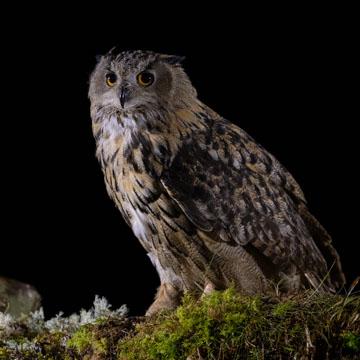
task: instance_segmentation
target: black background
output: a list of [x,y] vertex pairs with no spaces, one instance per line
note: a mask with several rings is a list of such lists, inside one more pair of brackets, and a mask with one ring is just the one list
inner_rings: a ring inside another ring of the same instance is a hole
[[10,9],[2,17],[12,19],[2,31],[2,131],[2,233],[0,249],[0,274],[34,284],[42,295],[46,316],[53,316],[61,310],[68,314],[90,306],[96,294],[105,296],[115,308],[126,302],[132,314],[143,314],[152,301],[159,279],[145,252],[107,195],[101,171],[96,159],[87,94],[89,77],[96,63],[95,56],[106,52],[116,45],[120,50],[141,49],[186,56],[184,67],[198,91],[201,100],[223,116],[242,127],[285,165],[303,188],[311,210],[332,236],[350,283],[359,273],[357,261],[358,186],[357,160],[358,84],[353,24],[350,9],[324,8],[298,8],[208,9],[195,14],[193,8],[184,8],[179,10],[169,9],[156,15],[141,6],[97,9],[90,13],[72,9],[21,9]]

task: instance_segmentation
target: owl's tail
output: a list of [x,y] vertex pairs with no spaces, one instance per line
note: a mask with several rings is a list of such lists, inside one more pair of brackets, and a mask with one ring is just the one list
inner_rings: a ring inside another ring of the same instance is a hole
[[301,204],[299,207],[299,212],[311,235],[316,244],[323,256],[326,261],[329,273],[328,278],[324,281],[324,285],[328,291],[333,292],[338,289],[346,283],[345,275],[343,273],[339,255],[335,249],[332,245],[332,240],[330,236],[327,232],[315,217],[310,213],[305,204]]

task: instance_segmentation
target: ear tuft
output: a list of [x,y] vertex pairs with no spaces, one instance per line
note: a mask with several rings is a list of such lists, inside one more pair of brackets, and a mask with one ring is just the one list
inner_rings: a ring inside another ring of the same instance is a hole
[[183,61],[185,60],[185,56],[181,56],[171,55],[170,56],[166,56],[163,60],[169,64],[175,66],[180,66]]

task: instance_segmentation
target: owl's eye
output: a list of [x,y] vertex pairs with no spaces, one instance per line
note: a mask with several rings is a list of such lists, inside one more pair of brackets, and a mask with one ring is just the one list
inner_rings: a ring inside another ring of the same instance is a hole
[[112,87],[116,84],[117,78],[117,76],[113,73],[108,73],[106,76],[106,84],[111,87]]
[[141,85],[146,87],[152,84],[154,80],[154,76],[150,73],[146,72],[141,72],[137,77],[137,79],[140,84]]

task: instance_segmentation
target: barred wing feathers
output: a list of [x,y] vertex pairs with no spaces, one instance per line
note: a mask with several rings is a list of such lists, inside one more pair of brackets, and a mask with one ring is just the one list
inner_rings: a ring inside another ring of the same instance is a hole
[[[171,197],[176,201],[185,214],[200,231],[216,233],[218,240],[237,246],[252,246],[286,274],[291,274],[297,271],[301,273],[315,286],[319,285],[328,271],[328,263],[335,259],[336,252],[330,244],[331,240],[322,227],[327,237],[319,232],[318,222],[311,215],[307,215],[304,222],[302,215],[308,213],[304,196],[300,188],[288,171],[270,154],[241,129],[222,119],[211,121],[207,130],[196,131],[183,144],[176,155],[170,167],[163,172],[161,181]],[[324,258],[315,242],[326,243],[326,249],[332,249],[325,254],[329,259]],[[329,279],[325,284],[329,290],[334,290]],[[316,228],[311,233],[306,224],[310,223]],[[313,240],[312,233],[324,238]]]

